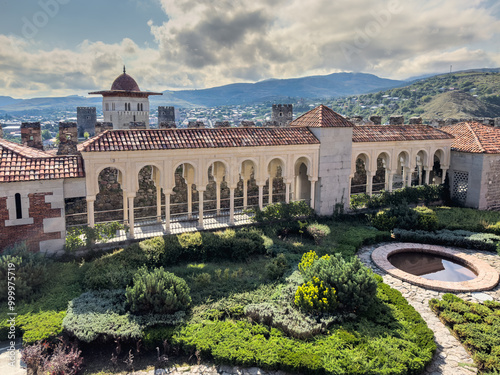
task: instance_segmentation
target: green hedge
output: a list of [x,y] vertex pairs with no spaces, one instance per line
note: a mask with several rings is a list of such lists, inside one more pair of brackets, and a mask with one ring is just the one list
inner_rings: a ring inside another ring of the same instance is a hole
[[247,366],[258,366],[265,369],[290,371],[311,374],[322,374],[326,373],[343,374],[419,374],[431,360],[436,347],[432,333],[420,316],[398,292],[380,282],[378,290],[379,301],[368,316],[358,321],[331,326],[327,335],[320,335],[306,341],[288,337],[280,330],[263,325],[242,321],[227,320],[223,321],[204,321],[188,325],[177,330],[170,341],[179,346],[187,353],[199,350],[203,358],[212,358],[217,363]]
[[473,354],[473,358],[481,373],[498,373],[500,370],[500,303],[495,301],[487,301],[483,304],[467,302],[452,294],[444,294],[441,300],[433,299],[429,301],[430,307],[448,327],[452,329],[454,333],[465,347]]
[[410,204],[417,204],[421,202],[428,204],[432,202],[439,201],[444,198],[445,190],[444,185],[420,185],[422,186],[407,187],[390,192],[384,191],[378,194],[374,194],[370,196],[367,194],[358,194],[351,197],[350,205],[351,209],[357,209],[365,207],[372,209],[387,207],[391,205],[397,206],[401,204],[405,201]]
[[433,232],[421,231],[419,230],[415,231],[399,229],[395,229],[394,234],[395,238],[400,241],[419,243],[424,243],[448,246],[454,246],[479,250],[496,251],[499,249],[500,243],[500,236],[487,233],[478,233],[460,230],[451,231],[446,229]]

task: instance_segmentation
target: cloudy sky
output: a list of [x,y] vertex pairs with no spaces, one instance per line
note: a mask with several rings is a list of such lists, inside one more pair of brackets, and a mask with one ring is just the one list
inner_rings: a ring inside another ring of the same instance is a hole
[[92,90],[109,88],[112,82],[121,72],[123,64],[143,89],[154,90],[204,88],[237,82],[253,82],[270,78],[288,78],[347,71],[372,73],[385,78],[403,79],[428,73],[448,72],[451,64],[454,70],[500,66],[500,3],[496,0],[194,0],[0,0],[0,95],[25,98],[38,96],[83,95]]

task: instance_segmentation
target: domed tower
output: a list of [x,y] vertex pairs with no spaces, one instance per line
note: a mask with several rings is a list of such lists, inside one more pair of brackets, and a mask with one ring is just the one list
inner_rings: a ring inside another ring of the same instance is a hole
[[123,73],[115,79],[112,85],[111,90],[94,92],[88,93],[92,95],[96,94],[104,96],[102,105],[104,118],[104,122],[108,122],[112,123],[114,129],[128,129],[130,124],[144,122],[149,129],[149,95],[164,95],[161,93],[141,91],[136,81],[131,76],[127,74],[124,66]]

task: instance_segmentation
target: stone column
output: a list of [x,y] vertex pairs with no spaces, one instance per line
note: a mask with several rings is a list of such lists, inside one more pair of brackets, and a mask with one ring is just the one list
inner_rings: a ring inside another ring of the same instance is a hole
[[199,201],[199,212],[198,225],[199,229],[204,229],[204,224],[203,220],[204,218],[204,194],[205,190],[202,190],[198,189]]
[[290,194],[291,182],[286,182],[286,186],[285,201],[287,204],[290,203]]
[[156,220],[159,224],[162,220],[161,215],[161,199],[162,195],[161,192],[161,188],[157,186],[157,192],[156,196],[157,200],[157,207]]
[[235,194],[235,187],[230,187],[230,217],[229,224],[231,225],[235,225],[234,216],[235,200],[234,202]]
[[393,190],[393,175],[394,177],[393,171],[389,170],[387,170],[387,178],[386,185],[387,183],[387,188],[386,188],[388,192],[392,192]]
[[123,191],[123,217],[124,225],[127,225],[128,223],[128,200],[126,191]]
[[188,219],[192,219],[192,184],[187,184],[187,198],[188,212],[187,217],[188,215]]
[[218,182],[216,182],[216,209],[217,215],[220,215],[221,201],[221,184]]
[[406,178],[407,177],[406,185],[407,187],[411,187],[412,176],[412,172],[411,169],[408,168],[407,174]]
[[422,173],[423,169],[422,166],[418,166],[418,185],[422,185]]
[[88,196],[86,197],[87,207],[87,222],[89,227],[94,228],[95,226],[95,218],[94,205],[96,198],[95,196]]
[[310,207],[313,209],[315,209],[315,188],[316,180],[311,180],[311,194]]
[[369,171],[366,171],[366,180],[367,178],[366,185],[366,193],[370,196],[372,196],[373,190],[373,173]]
[[171,195],[170,193],[166,193],[165,196],[165,231],[168,235],[169,234],[171,230],[171,226],[170,219],[171,221],[170,206],[170,201]]
[[243,206],[244,210],[246,210],[248,205],[248,180],[243,179]]
[[402,185],[403,189],[406,185],[407,183],[407,169],[408,168],[404,167],[402,169],[402,178],[403,186]]
[[264,184],[260,183],[259,185],[258,183],[259,195],[259,209],[262,210],[263,208],[263,192]]
[[425,179],[424,181],[425,185],[429,185],[430,177],[430,172],[433,170],[430,168],[425,168]]
[[444,184],[445,182],[447,170],[449,169],[449,166],[442,166],[442,179],[441,184]]
[[269,177],[269,192],[268,204],[272,204],[273,202],[273,194],[272,196],[273,190],[273,178],[271,177]]
[[129,230],[129,234],[130,238],[135,238],[135,230],[134,226],[135,222],[134,203],[135,194],[132,196],[128,195],[128,199],[129,219],[129,225],[130,229]]

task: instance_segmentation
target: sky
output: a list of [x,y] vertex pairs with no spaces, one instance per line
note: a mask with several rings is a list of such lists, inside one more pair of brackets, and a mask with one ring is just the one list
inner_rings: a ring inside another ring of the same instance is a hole
[[127,72],[136,79],[141,89],[155,91],[208,88],[238,82],[253,82],[273,78],[292,78],[341,72],[361,72],[374,74],[384,78],[401,79],[433,73],[440,73],[475,68],[500,67],[500,3],[495,0],[201,0],[0,0],[0,96],[23,98],[46,96],[86,95],[89,91],[108,89],[126,64]]

